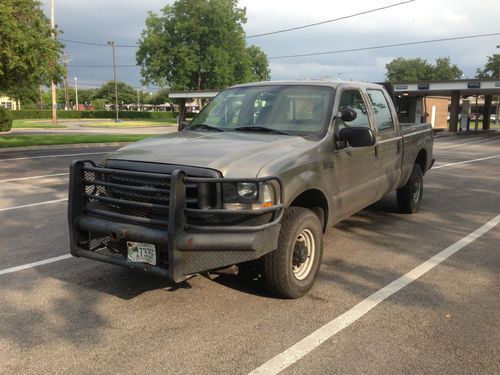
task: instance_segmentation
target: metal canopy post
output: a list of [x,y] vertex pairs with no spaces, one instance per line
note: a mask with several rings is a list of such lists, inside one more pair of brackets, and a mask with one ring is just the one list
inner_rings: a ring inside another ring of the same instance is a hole
[[451,97],[450,115],[449,126],[449,131],[451,132],[455,132],[457,131],[458,121],[459,108],[460,96],[460,91],[453,91]]

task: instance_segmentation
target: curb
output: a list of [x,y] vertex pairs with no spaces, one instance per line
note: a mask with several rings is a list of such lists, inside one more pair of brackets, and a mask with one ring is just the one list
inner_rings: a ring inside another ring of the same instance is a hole
[[19,151],[47,150],[60,149],[88,148],[101,147],[114,147],[121,146],[134,142],[111,142],[107,143],[90,143],[72,144],[50,145],[29,146],[23,147],[12,147],[0,148],[0,153],[14,152]]

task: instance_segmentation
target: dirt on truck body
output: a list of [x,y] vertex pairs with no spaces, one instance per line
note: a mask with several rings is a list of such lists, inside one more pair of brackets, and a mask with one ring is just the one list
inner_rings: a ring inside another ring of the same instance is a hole
[[70,169],[69,216],[71,255],[147,271],[180,282],[199,272],[222,269],[252,261],[257,262],[262,279],[271,292],[280,297],[297,298],[310,291],[319,271],[323,248],[323,234],[326,228],[359,211],[389,193],[397,191],[398,205],[402,212],[413,213],[418,210],[423,194],[423,176],[433,163],[431,126],[427,124],[399,124],[391,98],[382,86],[368,83],[315,81],[286,81],[238,85],[222,91],[188,124],[182,124],[178,132],[133,143],[107,155],[99,165],[83,160],[73,162]]

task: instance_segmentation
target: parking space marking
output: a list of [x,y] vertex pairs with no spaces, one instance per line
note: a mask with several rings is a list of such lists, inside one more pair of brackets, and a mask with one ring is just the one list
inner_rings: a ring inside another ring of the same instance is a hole
[[47,158],[64,157],[80,156],[89,155],[101,155],[109,153],[109,151],[107,152],[103,152],[83,153],[66,154],[50,155],[46,155],[27,157],[21,157],[5,159],[2,159],[2,161],[13,161],[18,160],[39,159]]
[[39,266],[56,262],[71,258],[73,256],[70,254],[67,254],[55,257],[54,257],[31,263],[13,267],[2,270],[0,270],[0,275],[3,275],[20,271],[27,269],[33,268]]
[[443,168],[452,166],[457,165],[466,164],[481,161],[495,158],[500,157],[500,155],[494,155],[492,156],[469,160],[458,162],[450,163],[436,166],[431,169],[431,171],[435,169]]
[[31,207],[43,205],[52,204],[66,201],[69,199],[67,198],[62,198],[64,199],[60,199],[54,200],[41,202],[23,205],[11,207],[4,208],[0,208],[0,212],[10,211],[13,210]]
[[379,304],[425,274],[457,252],[477,239],[495,227],[500,221],[500,214],[490,221],[463,238],[437,254],[407,273],[371,295],[343,314],[318,329],[294,345],[251,372],[250,375],[265,374],[277,374],[294,363],[298,361],[330,338],[362,317]]
[[450,145],[441,146],[441,144],[436,145],[435,148],[439,150],[440,150],[457,147],[471,145],[469,144],[474,144],[478,143],[485,144],[492,142],[499,141],[500,137],[496,137],[492,138],[484,138],[472,140],[468,142],[459,143],[455,143]]
[[44,178],[51,177],[65,176],[70,174],[67,172],[63,173],[61,173],[46,175],[35,176],[27,177],[17,178],[1,180],[0,179],[0,183],[10,182],[27,180],[34,179]]

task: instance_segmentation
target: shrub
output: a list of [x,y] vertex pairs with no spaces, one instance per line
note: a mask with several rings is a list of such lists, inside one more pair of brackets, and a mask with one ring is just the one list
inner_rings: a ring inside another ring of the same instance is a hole
[[11,111],[2,107],[0,107],[0,132],[5,132],[9,131],[12,127],[13,117]]
[[[114,119],[116,115],[114,111],[101,111],[97,110],[93,111],[68,111],[60,110],[56,113],[59,119],[105,118]],[[119,117],[123,119],[169,119],[176,118],[178,114],[177,112],[170,112],[128,111],[119,111]],[[52,116],[52,110],[17,110],[19,111],[12,111],[13,119],[50,119]],[[194,114],[187,113],[185,118],[192,118]]]

